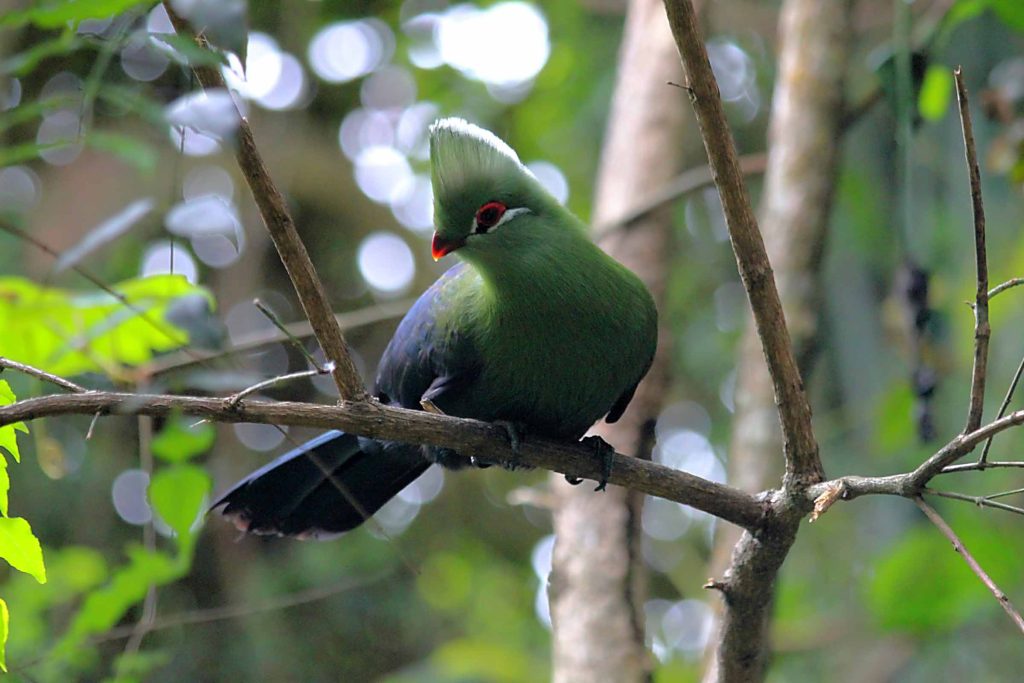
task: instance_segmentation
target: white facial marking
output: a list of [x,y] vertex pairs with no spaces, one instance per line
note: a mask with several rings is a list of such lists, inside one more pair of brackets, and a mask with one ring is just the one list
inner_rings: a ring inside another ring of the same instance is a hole
[[472,237],[489,233],[494,232],[497,228],[518,216],[524,214],[532,213],[530,209],[526,207],[508,208],[497,223],[483,232],[477,232],[477,227],[476,216],[471,221],[470,233],[468,237]]

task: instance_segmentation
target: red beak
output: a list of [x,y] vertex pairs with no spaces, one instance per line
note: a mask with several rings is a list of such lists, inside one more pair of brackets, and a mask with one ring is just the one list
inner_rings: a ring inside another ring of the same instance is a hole
[[431,255],[436,262],[446,255],[456,250],[465,244],[465,240],[446,240],[435,232],[433,236],[431,247]]

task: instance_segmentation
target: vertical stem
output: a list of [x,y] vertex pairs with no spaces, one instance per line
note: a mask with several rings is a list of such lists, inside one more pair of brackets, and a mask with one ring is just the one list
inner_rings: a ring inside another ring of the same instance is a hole
[[975,320],[975,343],[969,411],[964,434],[974,431],[981,425],[987,369],[987,354],[991,331],[988,312],[988,283],[985,216],[981,188],[980,174],[966,88],[960,66],[954,72],[969,178],[974,224],[977,290],[974,308]]

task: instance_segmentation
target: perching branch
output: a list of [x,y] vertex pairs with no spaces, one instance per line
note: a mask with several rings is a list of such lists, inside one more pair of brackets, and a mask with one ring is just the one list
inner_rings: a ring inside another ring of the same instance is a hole
[[952,544],[956,552],[961,555],[970,568],[993,594],[1003,608],[1014,622],[1019,630],[1024,634],[1024,619],[1021,615],[1013,606],[1006,595],[994,582],[977,562],[951,528],[934,509],[924,502],[922,498],[916,497],[915,503]]
[[988,347],[991,331],[988,314],[988,285],[987,256],[985,238],[985,216],[981,190],[980,174],[966,89],[961,68],[957,67],[954,72],[969,178],[974,224],[977,281],[976,300],[974,305],[975,323],[975,343],[969,413],[964,433],[972,432],[981,425],[987,368]]
[[771,375],[783,432],[786,463],[786,486],[800,489],[823,479],[823,471],[811,422],[811,411],[793,353],[782,307],[770,265],[739,165],[733,140],[693,6],[689,0],[664,0],[668,16],[687,78],[687,85],[717,185],[740,275],[749,298],[757,329]]
[[[327,358],[335,363],[332,375],[342,399],[347,401],[360,400],[366,397],[365,389],[349,353],[342,331],[335,318],[325,291],[299,235],[287,207],[285,199],[272,180],[255,144],[252,131],[246,119],[239,114],[240,120],[236,153],[238,162],[252,193],[262,218],[290,278],[302,307]],[[226,83],[217,68],[196,64],[192,69],[204,89],[226,89]],[[165,0],[163,4],[177,33],[195,40],[203,49],[208,47],[205,38],[196,35],[184,20],[174,12],[170,2]]]
[[[528,438],[517,454],[513,452],[503,429],[485,422],[386,406],[371,400],[328,405],[287,402],[242,401],[233,406],[223,398],[88,391],[84,393],[29,398],[0,408],[0,426],[52,416],[71,414],[142,415],[161,417],[177,412],[219,422],[238,423],[243,422],[339,429],[364,436],[451,448],[487,462],[517,461],[522,464],[596,481],[602,478],[602,464],[587,446]],[[759,498],[721,484],[637,458],[616,454],[609,483],[688,505],[745,528],[758,528],[764,521],[768,508]]]

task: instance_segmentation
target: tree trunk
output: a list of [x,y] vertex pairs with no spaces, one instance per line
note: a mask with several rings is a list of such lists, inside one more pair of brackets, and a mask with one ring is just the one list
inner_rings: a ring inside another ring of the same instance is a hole
[[[611,486],[605,493],[594,493],[589,486],[570,487],[559,477],[552,480],[555,493],[554,528],[556,536],[550,590],[550,602],[553,625],[553,679],[559,682],[608,681],[627,682],[650,680],[653,664],[645,646],[643,605],[646,592],[642,558],[640,516],[644,496]],[[680,81],[682,68],[659,0],[631,0],[619,60],[619,69],[598,177],[593,222],[599,226],[618,219],[677,174],[682,163],[681,139],[687,107],[680,90],[666,83]],[[660,307],[664,297],[671,230],[671,211],[664,207],[627,229],[616,230],[604,239],[601,246],[644,279]],[[648,458],[653,442],[653,424],[667,387],[669,338],[663,326],[659,335],[659,350],[652,368],[622,419],[614,425],[601,424],[593,430],[622,452]]]
[[[835,185],[840,143],[844,77],[847,65],[847,40],[850,30],[850,1],[786,0],[780,15],[780,67],[773,102],[769,134],[770,144],[763,199],[761,228],[778,286],[795,354],[805,378],[814,352],[820,312],[820,266]],[[775,486],[782,471],[782,443],[772,386],[759,340],[752,324],[748,324],[739,352],[735,412],[729,458],[729,483],[750,492]],[[705,681],[760,680],[766,653],[761,652],[760,665],[752,670],[722,659],[730,655],[716,638],[709,646],[716,656],[707,673]],[[742,531],[730,525],[719,525],[712,561],[712,573],[718,576],[728,565]]]

